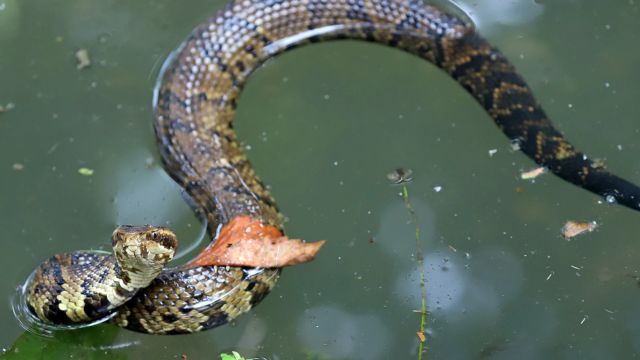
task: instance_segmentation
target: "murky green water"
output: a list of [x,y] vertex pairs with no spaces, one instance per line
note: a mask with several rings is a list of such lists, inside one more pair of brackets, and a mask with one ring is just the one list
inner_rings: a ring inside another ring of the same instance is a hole
[[[289,218],[288,235],[329,241],[315,262],[286,270],[277,288],[261,305],[229,326],[190,336],[152,337],[104,326],[47,340],[25,335],[11,312],[10,297],[39,262],[54,253],[76,249],[106,248],[111,230],[119,223],[170,224],[186,245],[196,238],[201,227],[175,186],[160,167],[151,127],[151,93],[161,61],[193,27],[222,5],[223,1],[60,1],[0,0],[0,105],[15,104],[13,109],[0,115],[0,222],[2,229],[0,296],[0,346],[7,349],[20,336],[23,351],[45,345],[48,357],[109,358],[215,359],[219,352],[237,350],[248,356],[272,359],[363,359],[416,358],[419,296],[415,259],[414,226],[408,223],[399,188],[390,186],[384,175],[400,165],[414,170],[409,192],[418,217],[427,261],[429,320],[428,354],[433,358],[628,358],[640,352],[638,212],[604,204],[588,193],[545,174],[532,183],[519,180],[519,173],[534,166],[523,154],[512,152],[506,139],[465,92],[430,65],[392,49],[355,42],[323,44],[297,50],[268,63],[254,75],[241,100],[236,126],[260,175],[270,184],[281,208]],[[605,160],[609,168],[640,183],[639,149],[640,7],[637,0],[601,1],[482,1],[460,1],[485,34],[513,60],[557,124],[579,148]],[[566,242],[558,232],[567,219],[598,221],[598,231]],[[89,69],[76,70],[74,52],[87,47],[94,62]],[[91,177],[78,174],[81,166],[95,170]]]

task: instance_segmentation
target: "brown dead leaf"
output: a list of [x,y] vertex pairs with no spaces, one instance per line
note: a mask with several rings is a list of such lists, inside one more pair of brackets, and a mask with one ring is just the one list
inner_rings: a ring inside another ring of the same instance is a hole
[[594,231],[598,224],[594,221],[588,222],[578,222],[570,220],[565,223],[565,224],[561,230],[562,234],[566,240],[571,240],[572,238],[582,234],[586,232],[590,232]]
[[252,267],[275,268],[299,264],[311,261],[324,243],[324,240],[311,243],[307,243],[297,239],[290,239],[282,234],[278,229],[273,226],[264,224],[260,221],[253,219],[248,216],[240,216],[233,219],[222,228],[217,240],[206,248],[193,260],[186,266],[190,267],[220,265],[223,266],[241,266]]
[[424,333],[425,332],[419,331],[417,331],[416,334],[418,337],[420,341],[420,342],[424,343],[426,341],[426,337]]

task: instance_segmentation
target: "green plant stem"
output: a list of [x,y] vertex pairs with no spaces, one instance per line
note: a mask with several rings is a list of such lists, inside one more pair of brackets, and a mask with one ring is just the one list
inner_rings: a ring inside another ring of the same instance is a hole
[[[403,197],[404,203],[409,215],[410,220],[415,226],[416,257],[420,279],[421,301],[421,312],[420,327],[420,332],[425,335],[426,322],[427,318],[426,299],[426,289],[424,267],[424,259],[420,239],[420,229],[415,212],[410,202],[408,189],[406,184],[403,184]],[[424,348],[426,341],[421,341],[420,339],[419,343],[418,360],[423,360]]]

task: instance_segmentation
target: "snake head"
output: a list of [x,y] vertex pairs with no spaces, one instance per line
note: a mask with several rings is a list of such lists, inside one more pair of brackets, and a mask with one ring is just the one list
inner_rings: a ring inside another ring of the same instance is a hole
[[173,258],[178,245],[177,239],[174,233],[167,228],[148,225],[141,226],[123,225],[115,229],[112,236],[112,243],[114,254],[122,268],[137,272],[146,272],[147,267],[156,268],[161,267]]

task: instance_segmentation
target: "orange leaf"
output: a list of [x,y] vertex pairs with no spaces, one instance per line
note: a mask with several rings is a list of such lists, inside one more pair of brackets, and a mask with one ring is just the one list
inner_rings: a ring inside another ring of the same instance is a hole
[[265,224],[248,216],[240,216],[233,219],[222,228],[217,240],[202,251],[195,259],[188,263],[186,267],[209,266],[217,265],[226,266],[236,266],[274,268],[295,265],[311,261],[324,243],[324,240],[311,243],[306,243],[297,239],[290,239],[283,235],[276,227]]

